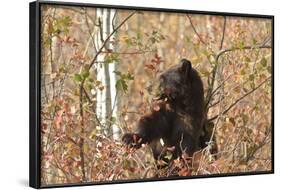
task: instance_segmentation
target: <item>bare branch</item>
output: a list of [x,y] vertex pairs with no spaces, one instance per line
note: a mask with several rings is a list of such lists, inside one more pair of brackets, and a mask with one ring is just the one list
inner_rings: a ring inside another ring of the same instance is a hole
[[83,87],[81,84],[80,89],[79,99],[80,113],[81,120],[80,125],[81,123],[80,129],[81,127],[80,132],[81,135],[79,145],[80,155],[81,163],[82,177],[82,181],[85,182],[86,180],[85,162],[84,153],[83,146],[84,148],[84,136],[83,138],[84,132],[84,117],[83,100]]
[[223,46],[224,39],[226,26],[226,16],[224,16],[224,20],[223,29],[221,41],[219,50],[220,49],[221,50]]
[[[219,62],[219,58],[224,54],[228,52],[230,52],[240,50],[247,50],[260,49],[266,49],[271,48],[271,46],[265,45],[264,46],[264,41],[261,45],[251,46],[245,46],[241,48],[237,47],[230,48],[226,49],[222,49],[222,50],[218,52],[215,58],[215,62],[216,64],[214,68],[213,67],[212,76],[212,80],[206,96],[206,101],[205,105],[207,109],[208,105],[210,102],[214,93],[213,92],[213,88],[215,81],[216,76],[216,72]],[[267,41],[266,39],[265,41]]]
[[[102,51],[105,46],[110,39],[119,28],[121,28],[122,25],[133,16],[136,12],[135,10],[134,12],[133,12],[120,23],[107,37],[104,41],[102,45],[99,49],[95,56],[92,60],[88,69],[89,71],[91,67],[92,67],[96,60],[98,56]],[[83,85],[85,80],[85,78],[82,82]]]
[[268,49],[272,47],[268,45],[265,45],[261,44],[263,45],[251,46],[245,46],[241,48],[237,47],[230,48],[221,50],[222,51],[219,51],[215,59],[217,63],[219,59],[223,54],[224,54],[228,52],[230,52],[240,50],[245,50],[260,49],[258,48],[263,49]]
[[[101,46],[92,60],[88,68],[87,69],[88,72],[95,63],[99,55],[102,51],[110,39],[119,28],[137,12],[135,11],[134,11],[121,22],[107,37],[103,42],[102,46]],[[79,95],[80,103],[79,101],[80,108],[81,126],[81,134],[85,133],[84,132],[84,124],[83,117],[84,113],[83,112],[83,93],[85,94],[87,99],[90,100],[91,100],[86,92],[84,88],[84,85],[86,78],[84,78],[81,83],[80,86],[80,97]],[[86,176],[84,166],[84,155],[83,150],[84,138],[81,138],[80,147],[81,164],[83,177],[83,181],[87,180],[86,179]],[[101,22],[99,17],[99,27],[101,27]],[[96,118],[98,122],[100,121]]]
[[114,24],[116,19],[117,11],[118,10],[115,10],[114,15],[112,19],[112,24],[111,22],[112,26],[112,29],[115,30],[115,24]]
[[230,75],[223,80],[217,87],[218,88],[215,88],[211,94],[211,97],[216,94],[217,91],[223,86],[225,82],[229,80],[231,77],[232,76],[234,75],[232,74]]
[[215,106],[221,102],[221,101],[226,97],[222,96],[223,97],[214,103],[208,106],[208,109]]
[[202,44],[203,43],[205,45],[207,45],[201,37],[197,31],[193,23],[190,15],[188,14],[186,15],[189,20],[191,26],[195,34],[196,34]]
[[[226,114],[230,109],[231,109],[238,103],[246,97],[258,89],[264,84],[271,79],[271,76],[269,77],[262,82],[256,87],[254,88],[250,91],[242,96],[236,100],[226,109],[222,112],[222,115]],[[217,118],[220,115],[217,115],[215,116],[210,119],[208,119],[209,122]]]
[[[216,64],[214,68],[213,67],[212,75],[212,79],[210,83],[210,88],[209,88],[206,96],[206,100],[207,100],[205,104],[205,106],[208,112],[208,106],[211,100],[214,93],[213,90],[215,82],[216,75],[218,67],[218,59],[216,59]],[[226,18],[224,15],[224,22],[222,32],[222,36],[220,44],[219,50],[221,50],[223,46],[224,39],[226,27]],[[220,87],[216,89],[217,91]]]
[[88,16],[89,18],[87,11],[87,9],[85,9],[84,12],[86,24],[87,28],[88,28],[88,32],[92,41],[93,45],[94,48],[97,53],[97,46],[96,48],[94,37],[92,33],[93,33],[93,32],[90,27],[88,20]]
[[[216,64],[212,71],[211,82],[209,86],[205,100],[206,100],[205,104],[205,108],[207,108],[212,98],[212,94],[215,82],[217,68],[218,64]],[[208,110],[209,109],[205,110],[208,111]]]

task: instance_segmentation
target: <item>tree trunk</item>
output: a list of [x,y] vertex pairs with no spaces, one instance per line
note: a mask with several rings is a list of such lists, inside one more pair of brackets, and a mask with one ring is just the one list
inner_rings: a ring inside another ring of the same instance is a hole
[[[104,87],[104,90],[98,90],[97,95],[97,101],[96,112],[98,117],[100,121],[103,126],[99,132],[104,135],[109,137],[113,136],[114,140],[119,138],[120,130],[114,123],[112,125],[112,117],[117,118],[117,102],[118,98],[115,86],[116,81],[116,77],[114,72],[112,72],[116,70],[116,63],[105,63],[105,54],[100,54],[97,59],[98,63],[97,72],[97,80],[101,82]],[[103,9],[97,9],[97,23],[100,23],[99,31],[95,37],[96,42],[96,46],[98,49],[103,45],[104,41],[112,32],[114,23],[113,19],[114,19],[115,10]],[[113,50],[115,48],[111,43],[105,45],[104,52],[108,49]],[[111,37],[114,38],[114,35]]]

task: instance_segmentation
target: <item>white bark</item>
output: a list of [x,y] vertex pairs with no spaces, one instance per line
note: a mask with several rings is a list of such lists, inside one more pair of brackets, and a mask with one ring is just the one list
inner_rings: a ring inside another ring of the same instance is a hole
[[[105,124],[106,112],[105,106],[104,102],[106,101],[105,96],[105,90],[98,90],[97,93],[97,101],[96,110],[97,116],[102,124]],[[105,55],[101,54],[97,57],[97,63],[98,61],[97,68],[97,80],[101,82],[104,86],[105,83],[104,70],[104,66],[101,62],[104,60],[104,56]],[[102,41],[101,37],[100,32],[97,32],[96,36],[95,34],[95,43],[98,50],[102,45],[103,42]],[[97,21],[98,23],[99,19],[102,19],[103,15],[103,10],[101,9],[97,9],[96,18],[97,16]],[[103,126],[99,126],[99,128],[97,126],[97,129],[102,129],[100,128]]]
[[[98,63],[97,72],[97,80],[101,81],[104,86],[104,90],[97,90],[97,99],[96,112],[99,119],[105,128],[101,129],[104,133],[104,135],[108,136],[113,135],[113,139],[119,139],[120,130],[116,124],[110,124],[111,117],[117,118],[117,104],[116,106],[118,100],[115,86],[116,80],[116,75],[112,72],[116,70],[116,63],[103,63],[105,58],[104,54],[100,54],[97,59]],[[96,43],[96,47],[99,49],[102,45],[104,40],[111,34],[113,30],[112,21],[116,10],[104,9],[97,9],[97,20],[99,17],[103,25],[98,29],[103,31],[101,37],[101,32],[97,32],[97,34],[95,37]],[[113,45],[109,43],[105,45],[106,49],[114,49]],[[112,38],[115,36],[113,34]]]
[[[116,67],[117,63],[111,63],[113,64],[109,64],[110,81],[111,87],[110,92],[111,90],[111,96],[112,108],[111,106],[112,112],[112,117],[116,118],[117,120],[118,116],[117,114],[118,106],[118,95],[115,87],[116,81],[116,76],[114,72],[112,72],[116,70]],[[112,126],[113,138],[115,140],[119,139],[121,131],[119,127],[118,127],[115,122]],[[110,22],[109,24],[111,33],[114,30],[112,24],[116,10],[112,9],[110,11]],[[117,48],[115,43],[115,47],[113,47],[113,44],[109,44],[109,48],[113,50]],[[116,21],[116,18],[115,20],[113,23],[117,22]],[[115,34],[114,36],[116,37]]]

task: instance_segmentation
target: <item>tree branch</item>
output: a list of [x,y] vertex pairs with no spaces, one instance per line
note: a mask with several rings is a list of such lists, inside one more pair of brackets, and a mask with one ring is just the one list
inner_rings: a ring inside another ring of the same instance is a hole
[[237,47],[230,48],[221,50],[222,51],[219,51],[215,59],[217,63],[219,59],[223,54],[224,54],[228,52],[230,52],[240,50],[248,50],[257,49],[261,48],[259,49],[264,49],[271,48],[271,46],[267,45],[265,45],[261,44],[263,45],[251,46],[245,46],[241,48]]
[[231,77],[232,76],[234,75],[232,74],[231,74],[223,80],[212,92],[211,95],[212,98],[214,94],[215,95],[218,90],[223,86],[225,82],[229,80]]
[[226,16],[224,16],[224,20],[223,29],[221,41],[219,49],[221,50],[223,46],[224,39],[226,26]]
[[217,101],[206,108],[208,109],[215,106],[221,102],[225,97],[223,95],[222,98]]
[[[97,59],[99,55],[105,47],[108,42],[115,32],[120,29],[122,25],[134,15],[137,11],[134,11],[121,22],[107,37],[103,42],[102,46],[99,49],[96,53],[89,66],[87,69],[87,72],[90,72],[89,71],[94,64],[95,64]],[[84,85],[86,78],[83,78],[80,85],[80,104],[79,102],[80,108],[81,126],[81,134],[85,133],[84,132],[83,111],[83,93],[85,94],[87,99],[90,100],[90,99],[84,88]],[[84,164],[84,155],[82,147],[83,149],[84,138],[81,138],[80,150],[81,162],[82,171],[83,177],[83,181],[87,180],[86,179]],[[96,118],[98,122],[100,121]],[[102,25],[98,26],[101,27],[101,26]]]
[[[272,78],[270,77],[269,77],[266,79],[258,85],[258,86],[254,88],[250,91],[242,96],[236,100],[226,109],[222,112],[222,115],[226,114],[230,109],[231,109],[238,103],[243,99],[258,89],[264,84]],[[208,119],[209,122],[217,118],[220,115],[217,115],[215,116],[210,119]]]
[[214,93],[213,92],[213,87],[215,80],[216,71],[219,63],[219,58],[224,54],[228,52],[230,52],[240,50],[247,50],[258,49],[258,48],[265,49],[270,48],[272,47],[268,45],[264,45],[264,43],[260,44],[262,45],[250,46],[245,46],[241,48],[237,47],[236,47],[225,49],[220,50],[215,57],[215,62],[216,64],[212,72],[212,80],[210,86],[212,87],[210,87],[206,96],[206,101],[205,105],[207,109],[208,105],[210,102]]
[[[214,85],[218,67],[218,59],[214,59],[216,60],[215,65],[214,69],[213,67],[212,75],[211,86],[210,84],[211,88],[209,88],[206,96],[206,100],[207,100],[205,104],[205,106],[208,112],[208,106],[212,98]],[[221,50],[223,46],[225,33],[226,27],[226,18],[224,15],[224,22],[222,32],[222,38],[221,38],[219,50]]]
[[84,12],[85,17],[86,25],[88,29],[88,32],[92,41],[93,46],[96,52],[97,52],[97,47],[96,47],[94,38],[93,33],[94,30],[92,31],[89,24],[88,20],[88,16],[87,9],[85,9]]
[[[102,45],[99,49],[95,56],[92,60],[88,69],[89,71],[91,67],[92,67],[96,60],[98,56],[102,51],[105,46],[116,31],[120,29],[118,28],[121,28],[122,25],[133,16],[136,12],[136,11],[133,12],[120,23],[107,37],[104,41]],[[85,80],[85,78],[82,82],[83,85]]]
[[115,30],[115,27],[114,23],[117,15],[117,10],[115,10],[114,15],[112,19],[112,24],[111,22],[112,26],[112,29]]
[[203,43],[205,45],[207,45],[201,37],[197,31],[193,23],[190,15],[188,14],[186,15],[189,20],[191,26],[195,34],[196,34],[202,44]]
[[268,143],[267,139],[270,133],[267,133],[267,134],[264,138],[262,142],[258,145],[255,146],[250,152],[247,156],[248,157],[244,160],[247,162],[253,158],[257,151],[261,149],[264,145],[268,144],[270,141]]
[[79,144],[80,154],[81,161],[82,177],[82,181],[85,182],[86,180],[85,164],[84,153],[83,147],[84,147],[84,118],[83,101],[83,86],[80,86],[80,93],[79,98],[80,102],[79,107],[80,105],[80,114],[81,124],[80,122],[81,126],[80,126],[81,128],[80,133],[81,135]]

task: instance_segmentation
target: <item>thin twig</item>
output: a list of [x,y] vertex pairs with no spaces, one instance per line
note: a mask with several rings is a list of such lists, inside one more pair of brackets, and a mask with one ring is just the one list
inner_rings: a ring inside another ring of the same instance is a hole
[[[248,157],[244,160],[247,162],[253,158],[257,151],[261,149],[262,147],[272,141],[268,141],[268,138],[271,133],[269,132],[268,132],[261,143],[253,148],[247,156]],[[268,129],[269,131],[269,128]]]
[[[107,37],[100,48],[99,49],[95,56],[92,60],[89,66],[88,70],[92,67],[96,60],[98,56],[102,51],[104,47],[105,47],[107,43],[116,31],[120,29],[118,28],[121,28],[122,25],[133,16],[136,12],[135,10],[134,12],[133,12],[120,23]],[[84,83],[85,79],[82,81],[82,85]]]
[[226,26],[226,16],[224,16],[224,20],[223,29],[221,41],[219,50],[220,49],[221,50],[223,46],[224,39]]
[[[215,85],[215,81],[218,67],[218,60],[216,55],[215,64],[216,62],[214,69],[213,67],[212,76],[211,82],[210,84],[211,88],[209,88],[206,96],[206,101],[207,99],[205,106],[207,110],[205,111],[208,111],[208,106],[212,98],[214,85]],[[222,32],[222,36],[220,44],[219,50],[221,50],[223,46],[225,33],[226,27],[226,17],[224,17],[224,22]]]
[[117,13],[117,10],[115,10],[114,15],[112,19],[112,24],[111,22],[112,26],[112,29],[115,30],[115,25],[114,25]]
[[93,34],[94,29],[92,32],[88,21],[88,18],[87,9],[85,9],[84,12],[85,17],[86,25],[88,29],[88,33],[89,33],[91,40],[92,38],[92,43],[95,50],[96,52],[97,50],[95,43],[95,40]]
[[214,91],[213,89],[213,92],[211,94],[212,98],[214,94],[223,86],[225,82],[229,80],[231,77],[232,76],[234,75],[232,74],[230,75],[223,80],[217,87],[217,89],[216,87]]
[[[97,59],[99,55],[102,51],[110,39],[124,23],[132,17],[136,12],[137,11],[134,11],[121,22],[107,37],[103,42],[102,46],[101,46],[92,60],[87,70],[89,72],[91,68],[96,62]],[[81,125],[81,134],[85,133],[84,132],[83,111],[83,93],[85,94],[87,99],[90,100],[89,96],[85,93],[84,84],[86,80],[84,77],[80,84],[80,104],[79,102],[80,107]],[[83,148],[84,138],[81,138],[81,145],[80,149],[81,163],[83,177],[83,181],[87,180],[86,179],[86,177],[84,165],[84,157]],[[99,26],[101,30],[102,28],[100,18],[99,19]],[[83,162],[82,160],[83,158]]]
[[258,45],[256,46],[246,46],[239,48],[241,47],[235,47],[221,50],[216,56],[215,60],[216,60],[217,63],[219,59],[223,54],[224,54],[228,52],[230,52],[240,50],[245,50],[250,49],[248,50],[256,49],[260,49],[258,48],[264,49],[268,49],[272,47],[269,45]]
[[79,124],[81,124],[80,128],[81,126],[80,134],[81,134],[79,146],[80,152],[81,163],[82,177],[82,181],[85,182],[86,180],[85,164],[84,153],[84,149],[83,151],[84,145],[84,136],[83,138],[84,132],[84,118],[83,101],[83,86],[80,86],[80,92],[79,96],[80,104],[79,102],[80,110],[81,123]]
[[[256,87],[254,88],[250,91],[242,96],[236,100],[226,109],[222,112],[223,116],[225,114],[231,109],[238,103],[246,97],[258,89],[265,83],[271,79],[271,76],[269,77],[262,82]],[[208,120],[209,122],[217,118],[219,116],[217,115]]]
[[262,45],[250,46],[245,46],[241,48],[236,47],[225,49],[221,49],[223,50],[219,51],[215,57],[215,62],[216,64],[212,72],[212,80],[210,86],[211,86],[208,90],[206,97],[206,102],[205,104],[206,108],[207,108],[211,100],[214,93],[213,92],[213,86],[215,82],[216,71],[219,63],[219,58],[224,54],[228,52],[230,52],[240,50],[245,50],[249,49],[249,50],[261,48],[262,49],[267,49],[272,47],[268,45],[260,44]]
[[223,100],[225,97],[223,95],[221,99],[220,99],[214,103],[208,106],[208,109],[217,105],[218,103],[219,105],[219,102]]
[[202,44],[203,43],[205,45],[207,45],[201,37],[197,31],[193,23],[190,15],[188,14],[186,15],[189,20],[191,26],[195,34],[196,34]]

